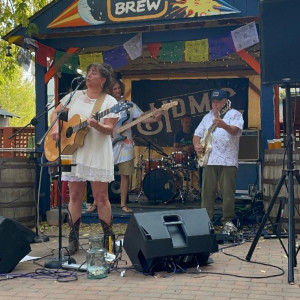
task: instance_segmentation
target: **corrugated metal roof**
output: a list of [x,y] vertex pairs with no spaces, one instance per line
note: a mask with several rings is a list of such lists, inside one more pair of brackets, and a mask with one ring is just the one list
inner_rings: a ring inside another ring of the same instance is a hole
[[12,114],[5,110],[0,107],[0,116],[10,117],[14,117],[21,118],[19,116]]

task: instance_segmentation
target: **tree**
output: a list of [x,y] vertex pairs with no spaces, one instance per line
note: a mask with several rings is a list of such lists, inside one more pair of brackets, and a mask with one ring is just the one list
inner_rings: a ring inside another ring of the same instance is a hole
[[23,126],[30,122],[35,114],[35,100],[34,81],[30,78],[26,78],[22,69],[19,68],[15,70],[11,80],[7,80],[6,85],[0,85],[0,101],[2,108],[19,117],[20,118],[12,118],[10,121],[10,126]]
[[[35,103],[34,82],[32,77],[31,80],[23,80],[23,69],[18,64],[16,60],[16,55],[21,48],[12,44],[12,57],[6,57],[6,48],[9,44],[1,38],[0,43],[0,103],[4,109],[21,117],[20,119],[13,118],[10,123],[11,126],[22,126],[29,122],[35,114]],[[27,28],[27,32],[33,27],[28,18],[41,9],[46,5],[52,1],[49,0],[0,0],[0,38],[20,24]]]

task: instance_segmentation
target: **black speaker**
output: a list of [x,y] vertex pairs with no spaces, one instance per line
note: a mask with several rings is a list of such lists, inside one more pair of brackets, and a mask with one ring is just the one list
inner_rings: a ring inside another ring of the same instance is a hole
[[22,258],[26,256],[31,250],[30,244],[28,240],[29,238],[26,233],[27,233],[26,227],[23,229],[21,224],[9,219],[0,216],[0,273],[8,273],[12,271]]
[[300,26],[299,22],[300,0],[261,0],[259,7],[260,36],[261,58],[261,74],[262,84],[278,84],[283,83],[285,78],[289,78],[291,83],[300,83],[300,56],[298,52],[300,41]]
[[217,252],[218,248],[214,231],[207,213],[206,209],[186,209],[184,210],[174,210],[140,213],[134,213],[131,217],[124,238],[124,248],[134,268],[138,271],[145,273],[152,273],[156,271],[174,269],[178,266],[182,268],[191,267],[208,263],[210,253]]

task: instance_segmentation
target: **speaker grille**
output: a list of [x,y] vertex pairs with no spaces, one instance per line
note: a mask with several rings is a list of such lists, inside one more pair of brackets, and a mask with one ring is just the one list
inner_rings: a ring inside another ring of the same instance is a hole
[[260,158],[260,131],[258,130],[244,130],[241,137],[240,136],[239,155],[239,160],[246,161],[258,161]]
[[260,31],[261,57],[261,70],[262,84],[282,84],[285,78],[289,78],[291,83],[300,83],[300,57],[299,53],[300,29],[299,23],[300,1],[298,0],[267,0],[263,1],[260,1],[259,9]]

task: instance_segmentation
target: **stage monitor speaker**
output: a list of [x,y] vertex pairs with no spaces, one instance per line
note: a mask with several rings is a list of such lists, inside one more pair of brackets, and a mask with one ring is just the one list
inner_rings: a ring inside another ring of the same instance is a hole
[[22,228],[22,225],[12,220],[0,216],[0,273],[8,273],[12,271],[22,258],[26,256],[31,250],[30,244],[26,235],[27,230]]
[[261,74],[262,84],[270,85],[283,83],[285,78],[289,78],[291,83],[300,83],[300,64],[299,45],[300,29],[299,22],[300,0],[261,0],[259,7],[260,42],[261,54]]
[[218,251],[218,247],[215,234],[209,218],[206,209],[186,209],[182,210],[171,210],[154,212],[138,213],[134,213],[131,217],[124,238],[124,248],[133,265],[136,270],[145,273],[153,273],[156,271],[174,269],[178,266],[183,267],[190,267],[207,264],[211,253]]
[[246,161],[258,161],[260,158],[260,131],[258,130],[243,130],[242,135],[240,138],[239,151],[239,157],[238,155],[239,160]]

